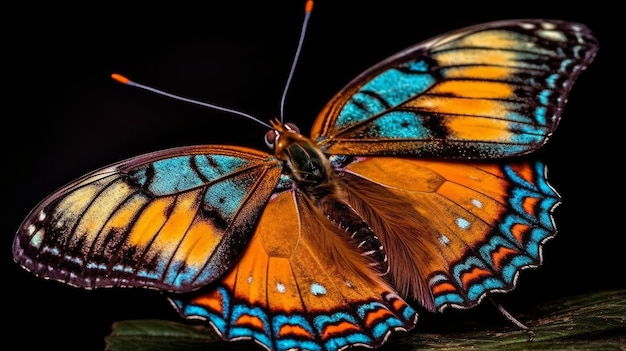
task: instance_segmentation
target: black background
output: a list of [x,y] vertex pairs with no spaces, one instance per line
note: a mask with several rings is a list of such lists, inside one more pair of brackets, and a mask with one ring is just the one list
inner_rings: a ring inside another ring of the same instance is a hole
[[[112,321],[135,318],[159,318],[181,321],[158,292],[139,290],[85,291],[36,278],[13,262],[11,252],[12,239],[22,220],[38,202],[64,184],[96,168],[146,152],[190,144],[236,144],[263,148],[264,127],[238,117],[178,102],[116,83],[108,77],[116,71],[140,82],[174,93],[245,111],[265,121],[278,115],[279,102],[301,27],[303,0],[280,3],[257,1],[197,6],[167,4],[133,9],[111,3],[86,7],[12,8],[4,14],[15,19],[11,27],[3,28],[4,86],[4,169],[4,211],[1,251],[3,283],[5,334],[27,349],[45,345],[48,349],[102,349]],[[545,300],[609,288],[626,287],[623,271],[623,179],[619,166],[623,149],[620,130],[624,104],[614,91],[624,77],[617,26],[609,8],[570,7],[571,2],[556,2],[546,9],[544,1],[509,2],[498,7],[398,1],[368,2],[319,0],[315,6],[302,56],[286,103],[286,117],[306,131],[321,108],[343,86],[362,71],[399,50],[443,32],[478,23],[511,18],[556,18],[587,23],[598,36],[601,48],[595,63],[577,79],[560,126],[548,144],[534,155],[548,162],[550,183],[563,195],[563,203],[555,212],[560,235],[545,245],[544,264],[541,269],[522,272],[517,290],[501,298],[514,313]],[[481,306],[474,312],[445,314],[438,320],[450,326],[491,313]],[[416,330],[429,328],[426,315]]]

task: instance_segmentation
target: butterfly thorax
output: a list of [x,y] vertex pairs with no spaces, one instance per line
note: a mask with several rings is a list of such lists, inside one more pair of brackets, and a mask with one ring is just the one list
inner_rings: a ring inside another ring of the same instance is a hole
[[285,125],[281,124],[274,126],[275,139],[274,146],[274,153],[277,158],[283,162],[285,171],[306,194],[317,200],[335,192],[334,174],[329,159],[314,144],[310,139],[299,133],[294,125]]

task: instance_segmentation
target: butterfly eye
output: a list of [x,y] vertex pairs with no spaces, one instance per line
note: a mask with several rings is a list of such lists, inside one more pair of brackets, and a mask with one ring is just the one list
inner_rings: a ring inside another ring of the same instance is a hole
[[278,132],[272,129],[273,130],[269,130],[265,135],[264,139],[266,144],[270,149],[274,149],[275,143],[278,137]]
[[[268,131],[265,135],[264,139],[266,144],[270,149],[274,149],[277,140],[280,134],[278,131],[272,129]],[[300,133],[299,128],[293,123],[285,123],[284,126],[285,129],[296,133]]]
[[300,132],[299,128],[293,123],[289,122],[285,124],[286,129],[293,131],[297,133],[301,133]]

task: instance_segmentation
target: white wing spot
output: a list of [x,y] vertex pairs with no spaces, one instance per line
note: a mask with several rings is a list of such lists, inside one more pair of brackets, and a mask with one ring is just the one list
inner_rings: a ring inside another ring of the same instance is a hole
[[286,292],[286,288],[285,285],[279,282],[280,283],[277,283],[276,287],[277,291],[281,293],[285,293]]
[[483,203],[480,200],[476,199],[472,199],[471,201],[474,206],[478,208],[482,208],[483,207]]
[[43,221],[46,217],[46,213],[42,211],[41,211],[38,217],[39,222],[40,221]]
[[539,36],[549,40],[555,41],[559,41],[563,42],[567,40],[567,38],[564,34],[563,32],[552,30],[544,30],[536,32]]
[[43,242],[44,235],[45,233],[43,229],[39,229],[32,237],[30,241],[31,245],[36,248],[40,248]]
[[443,235],[440,235],[439,239],[440,243],[444,245],[448,245],[450,243],[450,239],[445,235],[441,234]]
[[460,218],[460,217],[456,219],[456,223],[459,228],[464,229],[464,230],[469,228],[470,226],[470,222],[463,218]]
[[322,295],[326,294],[326,290],[325,287],[319,284],[315,283],[313,283],[310,289],[312,294],[316,296],[318,295]]
[[247,283],[250,284],[252,284],[253,280],[253,279],[252,275],[249,275],[247,279]]

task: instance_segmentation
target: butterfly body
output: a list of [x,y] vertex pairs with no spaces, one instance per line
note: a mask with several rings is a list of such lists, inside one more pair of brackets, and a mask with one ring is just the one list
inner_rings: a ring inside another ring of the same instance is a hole
[[356,345],[379,347],[394,330],[412,330],[419,316],[406,301],[414,301],[425,310],[440,311],[448,307],[472,308],[490,293],[514,289],[520,270],[542,264],[542,244],[557,232],[551,214],[561,198],[547,182],[544,163],[511,158],[537,151],[556,129],[566,98],[576,77],[593,60],[598,44],[585,25],[560,21],[522,20],[489,23],[445,34],[402,51],[361,74],[334,97],[321,112],[308,138],[291,125],[275,121],[266,137],[272,154],[239,146],[205,145],[164,150],[119,162],[78,179],[41,202],[24,221],[17,234],[13,248],[16,261],[37,275],[85,288],[112,287],[145,287],[163,290],[183,317],[207,321],[227,340],[251,339],[269,350],[336,350]]

